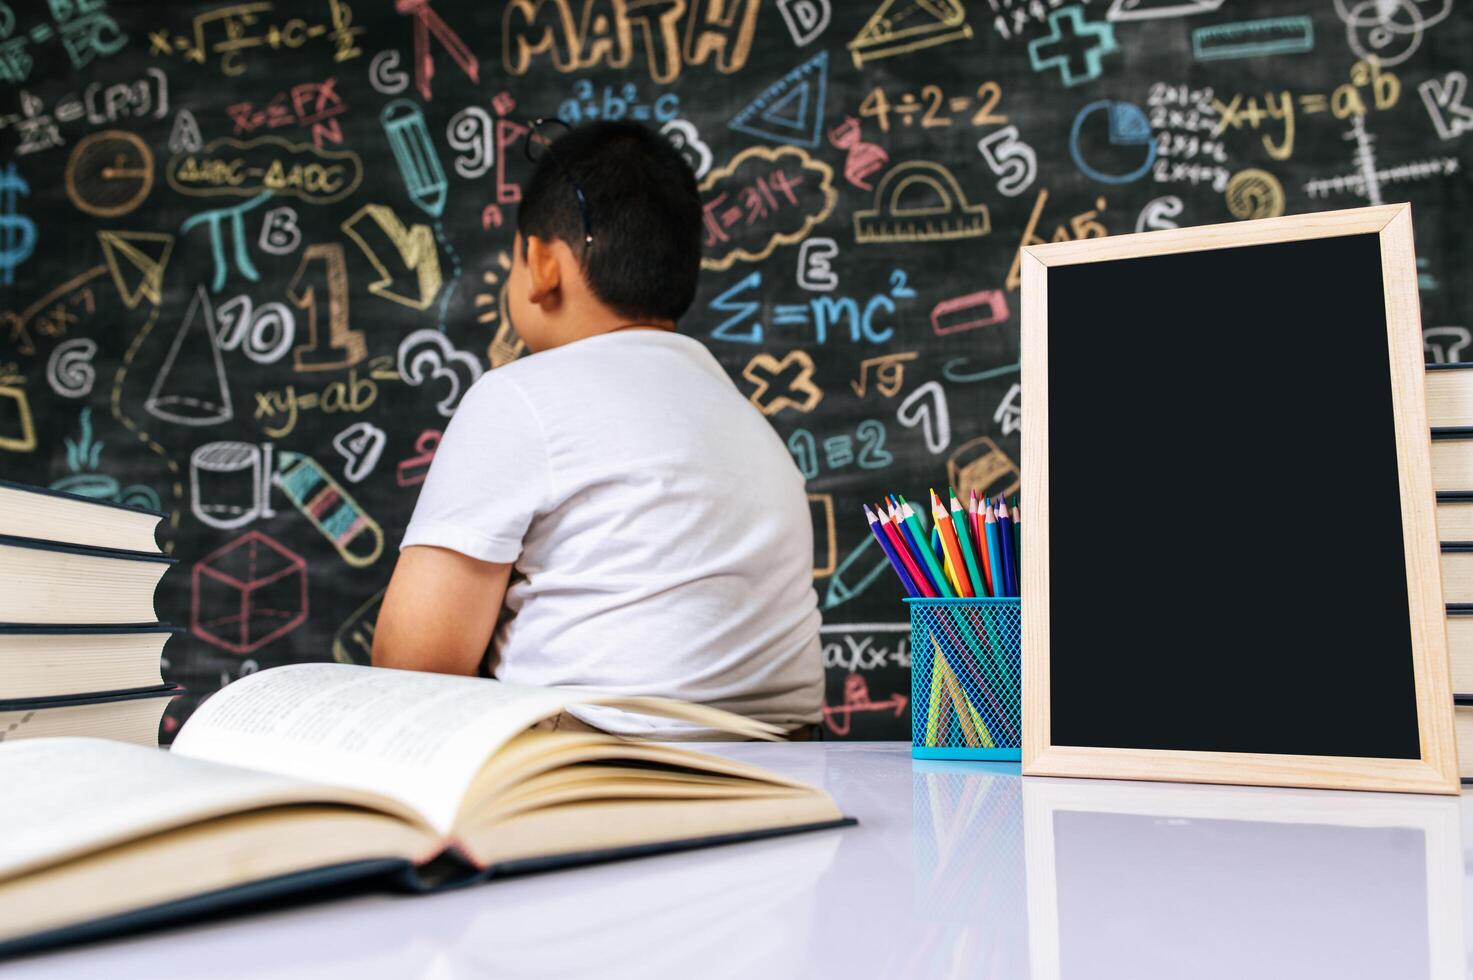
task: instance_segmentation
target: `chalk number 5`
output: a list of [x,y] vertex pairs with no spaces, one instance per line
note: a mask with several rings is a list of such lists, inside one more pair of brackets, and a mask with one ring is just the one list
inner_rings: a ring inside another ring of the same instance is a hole
[[1035,181],[1037,170],[1037,159],[1035,149],[1021,140],[1017,125],[1009,125],[995,130],[978,142],[978,149],[987,165],[999,178],[997,188],[1001,194],[1011,197],[1022,193]]

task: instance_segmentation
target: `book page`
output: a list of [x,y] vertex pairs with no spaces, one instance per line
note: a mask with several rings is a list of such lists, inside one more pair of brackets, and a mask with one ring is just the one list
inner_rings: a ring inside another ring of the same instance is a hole
[[430,826],[448,836],[466,790],[486,761],[512,737],[570,705],[604,703],[678,717],[698,717],[702,722],[746,734],[762,734],[766,727],[713,709],[657,699],[630,698],[567,688],[549,689],[512,685],[488,679],[329,663],[287,665],[248,675],[208,699],[184,725],[173,744],[174,753],[360,789],[396,799],[415,809]]
[[322,663],[289,665],[249,675],[209,698],[183,726],[172,745],[175,754],[271,771],[304,779],[358,788],[396,798],[416,810],[427,823],[443,835],[449,833],[463,793],[486,760],[510,738],[577,699],[561,691],[511,686],[488,679]]
[[104,739],[70,737],[30,739],[0,744],[0,786],[5,789],[0,805],[5,833],[0,835],[0,880],[119,842],[230,813],[271,805],[314,801],[363,803],[363,795],[310,784],[276,774],[247,770],[176,756],[167,752]]

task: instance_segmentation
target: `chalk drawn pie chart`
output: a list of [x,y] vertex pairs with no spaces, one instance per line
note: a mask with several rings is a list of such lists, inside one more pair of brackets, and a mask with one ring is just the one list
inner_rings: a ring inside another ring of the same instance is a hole
[[1114,184],[1130,183],[1144,176],[1150,169],[1156,158],[1156,142],[1145,113],[1132,102],[1101,100],[1085,106],[1077,115],[1071,128],[1069,146],[1071,154],[1078,169],[1088,177],[1099,182]]
[[150,192],[154,178],[152,153],[144,142],[135,134],[119,131],[105,131],[90,135],[77,143],[70,156],[64,176],[67,194],[75,206],[84,213],[104,217],[114,217],[128,214],[138,207]]

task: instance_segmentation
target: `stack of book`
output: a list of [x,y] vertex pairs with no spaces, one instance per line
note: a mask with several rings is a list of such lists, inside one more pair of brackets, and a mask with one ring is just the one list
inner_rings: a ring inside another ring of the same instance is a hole
[[163,682],[160,655],[173,629],[156,621],[154,588],[173,561],[161,554],[154,532],[164,514],[63,492],[0,481],[0,742],[39,736],[90,735],[157,747],[160,722],[166,705],[181,689]]
[[1473,363],[1427,364],[1426,399],[1432,433],[1431,456],[1447,615],[1447,629],[1461,773],[1465,782],[1473,779]]

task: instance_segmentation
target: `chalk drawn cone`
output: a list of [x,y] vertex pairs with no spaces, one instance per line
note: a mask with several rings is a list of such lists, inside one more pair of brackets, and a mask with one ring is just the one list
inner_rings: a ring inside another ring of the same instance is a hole
[[193,427],[217,424],[233,418],[233,410],[222,358],[218,347],[213,308],[202,284],[197,290],[145,403],[145,410],[159,419]]

